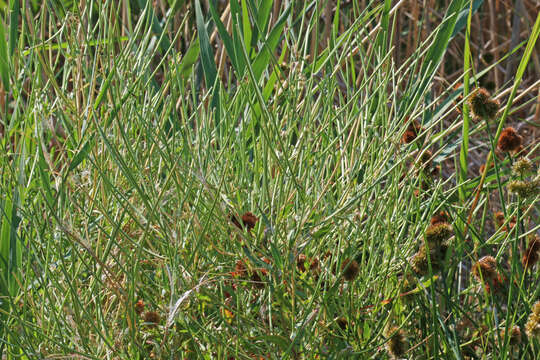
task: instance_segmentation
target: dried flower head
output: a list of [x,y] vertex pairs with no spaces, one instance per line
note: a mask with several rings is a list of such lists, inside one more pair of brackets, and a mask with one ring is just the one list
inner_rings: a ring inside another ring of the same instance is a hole
[[343,262],[342,266],[343,276],[347,281],[352,281],[358,276],[359,270],[359,265],[356,260],[352,260],[348,259]]
[[506,127],[502,132],[498,140],[497,146],[499,150],[505,152],[514,151],[520,146],[522,142],[522,138],[513,127]]
[[304,272],[306,271],[305,264],[306,260],[306,256],[304,254],[300,254],[297,258],[297,267],[299,271]]
[[532,313],[533,313],[538,316],[540,317],[540,301],[538,301],[533,305],[532,309]]
[[403,303],[408,304],[412,302],[414,298],[414,291],[418,285],[418,281],[416,277],[412,273],[408,272],[407,274],[402,277],[400,284],[400,297]]
[[157,312],[153,311],[149,311],[144,314],[144,322],[149,324],[150,325],[154,326],[160,323],[160,316]]
[[320,264],[318,259],[317,258],[313,258],[310,265],[310,271],[314,272],[316,275],[320,270]]
[[[250,212],[247,212],[243,214],[241,218],[243,226],[249,231],[254,228],[258,220],[258,219],[255,215]],[[243,228],[236,216],[232,215],[231,220],[238,228],[242,230]]]
[[528,318],[528,320],[525,327],[525,331],[528,337],[540,339],[540,301],[537,301],[533,306],[532,312],[531,313]]
[[540,181],[537,179],[530,181],[517,180],[511,181],[508,185],[508,190],[513,193],[517,194],[520,197],[526,199],[534,197],[540,193]]
[[253,271],[251,278],[252,283],[255,288],[260,289],[264,288],[265,284],[261,277],[257,271]]
[[482,88],[477,88],[472,94],[469,100],[469,102],[472,111],[475,117],[485,119],[492,120],[496,117],[499,107],[499,102],[491,97],[489,93],[486,89]]
[[411,265],[413,269],[417,274],[421,276],[425,275],[429,273],[429,264],[431,264],[432,271],[434,272],[438,271],[441,267],[446,255],[448,249],[448,245],[446,243],[442,243],[434,247],[431,247],[429,253],[429,260],[428,258],[428,254],[426,246],[421,246],[417,253],[414,254],[411,260]]
[[480,258],[473,267],[473,275],[480,281],[484,283],[491,282],[496,279],[497,279],[498,275],[497,270],[497,260],[492,256],[485,256]]
[[430,225],[426,230],[425,235],[425,240],[427,244],[431,247],[435,246],[440,243],[448,239],[453,233],[453,229],[451,225],[447,223],[443,222],[442,223],[438,223],[434,225]]
[[501,211],[499,211],[494,214],[494,215],[497,226],[500,227],[504,224],[505,220],[505,217],[503,212]]
[[442,211],[432,216],[432,218],[430,220],[430,224],[433,225],[437,225],[443,223],[447,223],[449,220],[449,216],[447,212],[443,211]]
[[428,262],[427,253],[425,246],[422,246],[419,250],[419,251],[414,254],[411,260],[411,265],[413,269],[418,275],[422,276],[427,274],[429,270],[429,266]]
[[307,272],[306,261],[309,265],[309,270],[314,273],[313,274],[317,275],[320,271],[319,265],[320,267],[319,261],[317,258],[313,258],[310,263],[307,257],[303,254],[299,254],[296,261],[297,269],[301,272]]
[[526,249],[522,259],[523,266],[528,269],[533,267],[538,261],[540,257],[540,239],[539,235],[529,236],[529,243],[527,249]]
[[[502,211],[497,211],[494,215],[497,228],[501,228],[504,224],[506,220]],[[515,216],[510,219],[508,224],[504,227],[503,231],[509,231],[515,226],[516,222],[516,218]]]
[[[522,339],[522,335],[521,330],[519,326],[515,325],[510,330],[508,335],[509,337],[509,345],[512,346],[518,345],[521,343]],[[503,329],[500,334],[501,338],[504,339],[505,335],[505,329]]]
[[425,150],[420,156],[419,160],[420,164],[421,165],[425,167],[430,167],[432,164],[433,153],[429,150]]
[[410,130],[406,130],[402,136],[402,143],[407,144],[413,142],[416,138],[417,136],[415,132]]
[[[479,168],[479,175],[481,176],[485,170],[485,164],[482,164]],[[493,168],[494,164],[493,162],[490,162],[490,167],[489,165],[488,171]]]
[[517,161],[513,164],[512,170],[515,175],[522,176],[526,176],[532,173],[533,171],[533,165],[531,161],[527,158],[526,157],[522,157]]
[[403,293],[407,293],[415,289],[417,286],[418,281],[417,281],[416,277],[409,272],[406,276],[405,274],[401,280],[401,292]]
[[408,123],[407,129],[406,130],[402,137],[401,141],[402,143],[407,144],[413,142],[417,137],[419,133],[423,130],[421,124],[416,120],[411,121],[409,122],[409,117],[405,117],[405,123]]
[[[269,265],[271,264],[271,260],[269,258],[265,257],[264,256],[261,260],[265,263]],[[260,271],[265,275],[269,274],[268,273],[268,270],[265,268],[261,268]]]
[[136,302],[135,307],[135,312],[139,315],[141,315],[144,310],[145,306],[145,305],[142,299],[140,299]]
[[231,273],[233,277],[240,277],[240,278],[245,276],[247,272],[247,269],[245,264],[243,260],[238,260],[235,265],[235,271]]
[[403,331],[403,330],[394,327],[387,330],[385,335],[389,338],[386,347],[388,352],[392,358],[400,358],[404,356],[408,349],[407,339]]
[[348,323],[347,319],[343,317],[340,317],[336,319],[336,321],[337,325],[343,330],[344,330],[348,327]]

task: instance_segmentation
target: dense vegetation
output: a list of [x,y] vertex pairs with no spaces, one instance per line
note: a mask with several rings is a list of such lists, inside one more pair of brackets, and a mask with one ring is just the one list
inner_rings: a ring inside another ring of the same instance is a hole
[[540,123],[540,15],[535,0],[366,1],[166,0],[42,1],[0,0],[0,340],[1,359],[81,358],[88,359],[312,359],[335,358],[378,359],[536,359],[540,357],[540,272],[538,130]]

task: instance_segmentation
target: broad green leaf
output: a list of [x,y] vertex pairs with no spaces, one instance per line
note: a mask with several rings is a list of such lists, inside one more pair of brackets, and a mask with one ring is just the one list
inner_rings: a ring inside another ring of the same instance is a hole
[[421,73],[430,75],[424,78],[428,80],[431,79],[431,74],[437,69],[448,46],[448,43],[453,33],[459,16],[464,6],[465,0],[453,0],[449,6],[443,21],[445,23],[439,28],[434,41],[429,48],[423,63]]
[[194,65],[197,61],[199,57],[200,51],[199,41],[197,37],[192,42],[182,59],[179,66],[178,71],[179,75],[184,79],[187,79],[191,74]]
[[235,49],[232,37],[230,35],[227,31],[218,14],[213,3],[210,1],[210,11],[215,24],[216,24],[217,29],[222,41],[223,41],[225,48],[233,66],[238,73],[240,78],[244,70],[240,66],[238,59],[236,55]]
[[246,1],[247,0],[241,0],[242,22],[243,35],[244,41],[246,48],[247,53],[251,56],[252,33],[252,29],[251,24],[249,17],[248,7]]
[[10,20],[9,43],[9,53],[11,57],[13,55],[16,44],[19,22],[20,11],[20,7],[19,0],[10,0]]
[[277,46],[280,38],[282,34],[284,26],[289,15],[291,7],[290,4],[277,21],[274,27],[267,38],[263,48],[257,56],[253,64],[253,72],[257,81],[259,80],[263,72],[267,67],[271,58],[272,53]]
[[266,32],[266,29],[269,21],[273,3],[273,1],[265,0],[261,0],[257,14],[257,19],[258,29],[263,35],[263,37]]
[[202,12],[199,0],[196,0],[195,4],[197,29],[199,37],[199,42],[201,57],[201,61],[205,77],[207,87],[209,88],[214,85],[217,77],[217,69],[214,60],[214,56],[212,48],[209,39],[205,24],[204,23]]

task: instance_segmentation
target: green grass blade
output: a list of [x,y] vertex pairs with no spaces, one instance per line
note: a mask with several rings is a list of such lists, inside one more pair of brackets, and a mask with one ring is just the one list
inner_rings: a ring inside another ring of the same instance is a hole
[[93,146],[93,137],[91,137],[91,138],[85,141],[81,148],[73,158],[69,166],[68,171],[69,172],[70,172],[77,168],[78,165],[87,158]]
[[[463,113],[462,144],[461,144],[459,160],[459,167],[457,173],[458,177],[459,195],[461,201],[465,202],[466,196],[462,185],[467,181],[468,160],[469,144],[469,111],[467,101],[463,102]],[[473,5],[471,1],[468,15],[465,38],[464,51],[464,78],[463,97],[467,100],[469,93],[469,83],[471,67],[470,61],[472,57],[470,50],[470,36],[471,22],[473,10]]]
[[190,77],[193,70],[193,66],[197,61],[199,57],[200,53],[199,39],[197,38],[192,41],[192,42],[181,61],[178,70],[178,72],[183,79],[185,80]]
[[0,76],[5,88],[6,92],[9,92],[10,87],[9,64],[9,58],[8,54],[7,47],[4,24],[0,21]]
[[232,37],[230,36],[221,20],[219,15],[216,10],[214,5],[211,1],[209,4],[210,10],[211,15],[217,28],[218,32],[225,47],[227,54],[229,57],[233,66],[241,77],[243,73],[243,67],[242,69],[240,63],[238,60],[235,49]]
[[281,36],[292,5],[289,5],[277,21],[274,27],[271,31],[263,46],[264,47],[255,59],[252,66],[254,75],[256,80],[259,80],[263,72],[267,67],[270,61],[273,52],[277,46],[279,42]]
[[447,48],[448,43],[454,31],[458,19],[462,11],[465,0],[453,0],[448,8],[444,18],[445,23],[442,26],[438,31],[434,41],[427,52],[422,68],[422,73],[433,73],[438,67]]
[[[273,1],[269,0],[261,0],[257,13],[256,20],[257,18],[258,29],[263,35],[267,32],[266,31],[269,21],[273,3]],[[260,35],[259,37],[260,39],[264,36]]]
[[10,56],[13,56],[17,41],[17,36],[19,24],[20,12],[20,7],[19,0],[10,0],[10,22],[9,27],[10,25],[9,32],[9,52]]
[[205,77],[207,87],[210,88],[215,84],[217,76],[217,70],[216,65],[214,61],[214,56],[204,21],[200,4],[199,0],[195,0],[195,6],[197,29],[199,37],[199,41],[201,57],[201,61]]
[[154,11],[151,1],[147,0],[138,0],[138,3],[141,9],[144,9],[145,14],[147,12],[146,16],[148,16],[151,26],[153,32],[157,35],[160,40],[158,45],[163,53],[166,53],[171,46],[171,43],[165,31],[159,22]]
[[253,35],[249,14],[247,0],[241,0],[240,6],[241,6],[242,31],[243,31],[244,46],[246,47],[246,50],[251,57]]

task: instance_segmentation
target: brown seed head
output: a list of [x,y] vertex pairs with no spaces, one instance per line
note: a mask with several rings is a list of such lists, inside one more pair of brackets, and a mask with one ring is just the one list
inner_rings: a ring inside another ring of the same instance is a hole
[[304,254],[300,254],[297,258],[297,267],[299,271],[304,272],[306,271],[305,264],[306,260],[306,256]]
[[409,123],[406,130],[402,137],[401,141],[402,143],[407,144],[413,142],[421,131],[423,130],[421,125],[417,120],[409,121],[409,117],[405,117],[405,123]]
[[160,323],[160,317],[158,313],[154,311],[149,311],[144,314],[144,322],[154,326]]
[[310,266],[310,271],[317,273],[320,271],[320,264],[318,259],[317,258],[313,258],[311,263]]
[[386,346],[388,352],[392,358],[400,358],[404,356],[408,349],[407,340],[403,330],[394,327],[386,331],[386,335],[389,339]]
[[494,214],[494,215],[497,226],[500,227],[504,224],[505,220],[504,213],[501,211],[499,211]]
[[253,271],[251,278],[252,283],[255,288],[260,289],[264,288],[265,284],[261,277],[257,271]]
[[512,181],[508,184],[508,190],[513,193],[517,194],[520,197],[525,199],[530,198],[537,196],[540,192],[540,179],[535,179],[531,181],[516,180]]
[[342,265],[343,277],[348,281],[352,281],[358,276],[359,270],[359,266],[356,260],[354,260],[346,259]]
[[532,163],[528,158],[524,157],[522,157],[513,164],[512,168],[512,172],[516,175],[521,176],[525,176],[530,175],[533,171],[533,167]]
[[540,300],[533,305],[533,307],[532,311],[528,318],[528,320],[525,327],[525,331],[528,337],[540,339]]
[[[510,330],[508,335],[509,337],[509,345],[513,346],[518,345],[521,343],[522,337],[521,330],[519,326],[515,325]],[[503,328],[500,335],[503,340],[505,336],[505,331]]]
[[345,317],[340,317],[336,319],[336,321],[337,325],[343,330],[347,329],[348,323]]
[[248,230],[250,230],[254,228],[258,220],[258,219],[255,215],[250,212],[246,212],[243,216],[242,214],[242,219],[244,226],[246,226]]
[[522,138],[513,127],[507,127],[502,131],[497,144],[498,149],[504,152],[515,151],[520,146],[522,142]]
[[469,102],[473,113],[475,117],[485,119],[492,120],[496,117],[499,107],[499,101],[492,99],[488,91],[483,88],[479,88],[474,91],[471,96]]
[[431,218],[430,223],[432,225],[437,225],[443,223],[447,223],[449,220],[449,216],[447,212],[443,211],[442,211],[437,214],[436,214]]
[[498,275],[497,270],[497,263],[495,258],[491,256],[485,256],[480,258],[477,262],[473,267],[473,274],[478,280],[483,282],[490,281],[496,279]]
[[430,167],[431,165],[433,155],[431,151],[429,150],[427,150],[423,152],[420,157],[420,164],[426,167]]
[[[505,222],[506,221],[504,215],[503,211],[499,211],[494,214],[494,215],[497,228],[501,228]],[[515,225],[516,221],[516,217],[515,216],[510,219],[508,225],[502,230],[507,231],[508,231],[512,229]]]
[[418,275],[422,276],[427,274],[429,270],[428,265],[428,264],[427,254],[425,246],[422,246],[419,250],[419,251],[414,254],[411,261],[411,265],[413,269]]
[[404,144],[408,144],[412,142],[416,139],[416,135],[417,136],[415,132],[410,130],[406,130],[402,136],[401,142]]
[[[254,228],[258,220],[258,219],[255,215],[250,212],[247,212],[243,214],[241,218],[243,226],[249,231]],[[238,228],[242,230],[243,228],[236,216],[232,215],[231,220]]]
[[247,270],[246,266],[243,260],[238,260],[235,265],[235,270],[232,274],[233,277],[245,277]]
[[540,237],[537,235],[529,237],[529,243],[527,248],[523,256],[522,262],[524,267],[528,269],[532,268],[538,261],[540,257]]
[[142,299],[140,299],[136,302],[135,307],[135,311],[139,316],[144,311],[145,305]]
[[429,265],[430,263],[433,272],[440,270],[448,250],[448,246],[445,242],[438,244],[433,244],[437,246],[431,247],[429,253],[429,261],[428,256],[427,249],[425,245],[421,246],[417,253],[414,254],[411,260],[411,265],[413,269],[417,274],[421,276],[425,275],[429,273]]
[[[482,164],[479,168],[479,175],[481,176],[483,173],[485,169],[485,164]],[[490,162],[489,170],[490,169],[492,169],[494,165],[493,162]]]
[[540,301],[538,301],[533,305],[532,309],[532,313],[540,317]]
[[446,240],[453,234],[453,229],[451,225],[447,223],[443,222],[442,223],[438,223],[434,225],[430,225],[426,230],[425,235],[425,241],[430,247],[434,247]]

